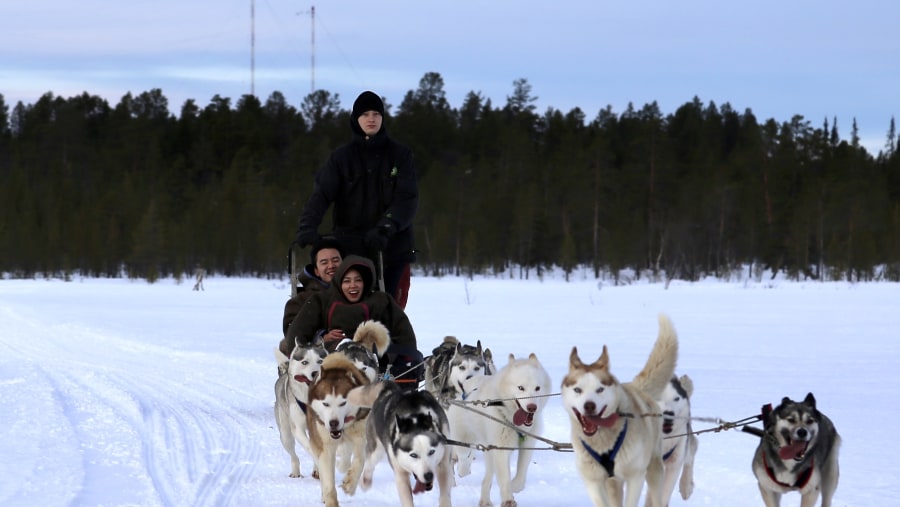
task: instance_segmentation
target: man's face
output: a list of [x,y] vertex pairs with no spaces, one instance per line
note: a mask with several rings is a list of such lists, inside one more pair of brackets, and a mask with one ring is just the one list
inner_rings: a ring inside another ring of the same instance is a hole
[[327,283],[331,282],[338,267],[342,261],[341,253],[336,249],[330,248],[324,248],[317,252],[316,259],[316,263],[314,267],[315,274],[323,281]]
[[359,116],[358,121],[360,127],[367,136],[373,136],[378,133],[382,126],[383,118],[379,112],[370,110]]

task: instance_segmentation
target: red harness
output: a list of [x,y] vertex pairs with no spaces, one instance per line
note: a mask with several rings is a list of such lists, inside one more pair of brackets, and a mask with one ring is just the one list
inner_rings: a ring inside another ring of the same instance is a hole
[[788,489],[797,489],[795,490],[803,489],[809,481],[813,473],[814,467],[814,461],[811,461],[811,464],[809,468],[798,476],[797,479],[793,485],[780,482],[776,477],[772,468],[768,465],[765,453],[763,453],[763,457],[764,467],[770,479],[777,484]]

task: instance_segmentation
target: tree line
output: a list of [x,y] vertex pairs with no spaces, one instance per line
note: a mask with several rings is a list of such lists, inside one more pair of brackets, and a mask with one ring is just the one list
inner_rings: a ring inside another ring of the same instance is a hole
[[[487,273],[529,277],[555,265],[568,273],[587,265],[598,278],[628,272],[663,279],[696,280],[707,276],[727,277],[749,265],[757,273],[785,274],[792,279],[849,280],[900,280],[900,157],[893,118],[888,126],[884,150],[870,155],[860,144],[854,119],[847,140],[840,135],[836,117],[817,127],[801,116],[759,121],[749,109],[739,113],[728,104],[704,103],[697,97],[665,115],[655,102],[615,113],[609,105],[590,119],[581,109],[537,111],[529,82],[519,78],[502,106],[472,91],[457,109],[448,104],[441,74],[427,73],[396,107],[389,104],[386,123],[390,135],[413,149],[419,178],[420,204],[415,226],[420,272],[430,275]],[[7,105],[0,94],[0,272],[12,277],[125,276],[153,281],[161,277],[190,275],[196,267],[227,276],[283,277],[298,215],[312,187],[313,175],[334,148],[350,139],[349,112],[341,108],[339,95],[316,89],[295,108],[277,91],[263,102],[249,94],[233,102],[216,94],[204,108],[188,99],[174,116],[161,89],[127,94],[115,106],[88,92],[65,99],[48,92],[33,104]]]

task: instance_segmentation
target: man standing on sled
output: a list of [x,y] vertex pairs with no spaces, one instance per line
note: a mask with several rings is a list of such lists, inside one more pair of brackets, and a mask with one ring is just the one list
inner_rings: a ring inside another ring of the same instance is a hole
[[390,138],[383,124],[384,104],[381,98],[371,91],[365,91],[355,100],[351,113],[350,124],[354,139],[332,152],[326,164],[315,175],[313,191],[302,211],[297,230],[296,242],[301,248],[316,243],[320,237],[318,229],[328,208],[333,204],[333,234],[348,253],[364,256],[373,260],[384,284],[384,290],[393,297],[401,308],[406,307],[410,282],[410,263],[416,260],[412,225],[418,204],[417,178],[411,150]]

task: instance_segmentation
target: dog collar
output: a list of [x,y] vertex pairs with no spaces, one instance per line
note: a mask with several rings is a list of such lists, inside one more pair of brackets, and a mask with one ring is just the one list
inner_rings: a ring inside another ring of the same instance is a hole
[[812,476],[814,468],[814,460],[810,459],[810,467],[799,475],[793,485],[781,482],[776,477],[773,469],[769,465],[765,453],[762,453],[764,467],[768,476],[772,481],[781,486],[790,489],[797,489],[795,490],[803,489],[807,484]]
[[307,405],[300,400],[295,398],[295,399],[299,406],[303,414],[306,415],[307,413]]
[[606,471],[610,478],[614,477],[615,458],[621,447],[624,441],[628,426],[628,421],[625,419],[622,431],[620,432],[612,449],[605,453],[601,454],[591,447],[588,444],[583,438],[581,442],[587,453],[599,463]]

